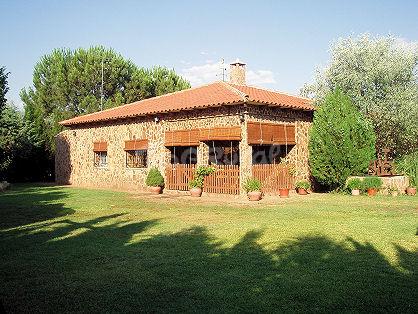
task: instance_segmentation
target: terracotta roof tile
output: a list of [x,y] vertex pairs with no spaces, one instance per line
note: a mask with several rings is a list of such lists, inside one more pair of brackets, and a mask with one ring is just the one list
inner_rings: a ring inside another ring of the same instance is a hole
[[314,110],[311,100],[258,88],[246,86],[235,85],[223,82],[218,82],[185,90],[151,98],[128,104],[98,112],[92,113],[59,122],[64,126],[101,121],[120,119],[138,116],[185,110],[190,110],[196,108],[201,108],[249,102],[305,110]]

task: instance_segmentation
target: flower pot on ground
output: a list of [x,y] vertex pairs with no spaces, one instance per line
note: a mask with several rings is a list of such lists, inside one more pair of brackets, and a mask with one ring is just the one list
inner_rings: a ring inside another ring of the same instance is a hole
[[301,181],[297,181],[295,185],[295,188],[298,194],[302,195],[306,195],[309,193],[307,192],[311,187],[311,185],[309,181],[305,180],[299,180]]
[[216,169],[210,166],[199,166],[196,170],[194,176],[194,177],[189,183],[190,190],[190,195],[193,197],[201,197],[203,189],[204,181],[204,177],[214,172],[215,170]]
[[155,167],[151,168],[147,176],[146,181],[146,185],[150,187],[150,191],[154,194],[158,194],[162,193],[162,191],[164,184],[164,179],[160,171]]
[[348,180],[347,179],[346,186],[347,190],[350,191],[353,196],[357,196],[360,195],[360,191],[363,187],[363,183],[361,179],[357,178],[352,178]]
[[383,183],[381,179],[381,178],[373,176],[369,177],[364,178],[363,183],[365,189],[366,189],[369,196],[373,196],[377,194],[377,192],[381,187]]
[[373,188],[368,188],[367,190],[368,196],[375,196],[377,193],[377,189]]
[[279,196],[282,198],[288,198],[289,196],[289,188],[280,188],[279,191]]
[[202,188],[196,187],[192,188],[190,188],[190,195],[193,197],[201,197],[202,193]]
[[416,187],[413,187],[411,186],[407,188],[406,191],[407,195],[412,196],[416,195],[417,190]]
[[244,185],[244,189],[246,190],[247,194],[248,197],[250,201],[258,201],[260,200],[262,196],[261,187],[261,183],[258,179],[252,178],[248,178]]
[[160,186],[156,186],[154,187],[150,187],[149,189],[152,194],[156,194],[157,195],[162,193],[162,187]]

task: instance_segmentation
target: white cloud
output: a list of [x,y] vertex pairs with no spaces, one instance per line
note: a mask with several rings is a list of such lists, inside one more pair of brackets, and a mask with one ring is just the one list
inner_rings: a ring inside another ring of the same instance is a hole
[[250,85],[258,85],[273,84],[277,83],[274,77],[274,73],[272,71],[268,70],[259,70],[255,71],[249,70],[251,71],[247,71],[246,76],[247,84]]
[[[197,65],[186,68],[182,70],[182,75],[188,80],[189,80],[192,86],[196,86],[216,81],[222,80],[221,73],[222,66],[220,61],[218,62],[208,62],[202,65]],[[210,61],[212,60],[207,60]]]
[[[189,80],[192,86],[196,86],[222,80],[222,65],[221,61],[215,62],[212,60],[206,60],[206,63],[201,65],[196,65],[182,69],[182,76]],[[246,76],[247,84],[252,85],[267,85],[276,83],[273,72],[269,70],[247,70]],[[224,67],[226,68],[225,73],[225,80],[229,82],[229,65],[225,62]]]

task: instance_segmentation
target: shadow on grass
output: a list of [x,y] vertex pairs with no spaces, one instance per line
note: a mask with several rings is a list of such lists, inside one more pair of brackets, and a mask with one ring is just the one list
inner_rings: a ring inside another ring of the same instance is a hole
[[0,222],[0,229],[12,228],[26,225],[68,215],[74,213],[74,209],[66,208],[61,200],[65,199],[69,195],[62,188],[51,186],[47,187],[44,185],[40,186],[26,185],[23,184],[17,187],[12,187],[12,189],[5,192],[0,193],[0,209],[2,217],[7,217],[7,220],[3,219]]
[[255,230],[248,232],[233,247],[226,247],[219,239],[215,238],[203,227],[195,227],[176,233],[154,235],[146,232],[159,222],[153,219],[130,224],[121,214],[100,217],[80,224],[65,220],[50,225],[51,231],[40,231],[35,228],[23,230],[11,230],[2,232],[1,294],[6,310],[13,312],[260,312],[336,312],[344,311],[367,312],[417,312],[417,252],[410,252],[400,247],[395,247],[399,253],[400,267],[395,269],[370,243],[360,243],[350,238],[340,243],[321,236],[299,238],[269,250],[257,243],[263,231]]

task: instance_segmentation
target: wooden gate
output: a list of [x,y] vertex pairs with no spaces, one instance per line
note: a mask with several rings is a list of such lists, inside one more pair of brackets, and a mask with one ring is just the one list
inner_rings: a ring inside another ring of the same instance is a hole
[[166,178],[165,187],[170,190],[178,190],[185,191],[189,190],[189,181],[193,179],[195,168],[196,166],[193,164],[172,164],[167,166],[166,171]]
[[275,164],[261,164],[257,165],[252,165],[252,176],[257,179],[261,181],[262,185],[262,192],[266,193],[277,192],[281,188],[287,188],[292,189],[294,186],[294,176],[290,174],[289,168],[287,165]]
[[214,165],[216,171],[204,178],[204,186],[203,191],[210,193],[229,194],[235,194],[235,195],[240,193],[240,170],[239,165]]

